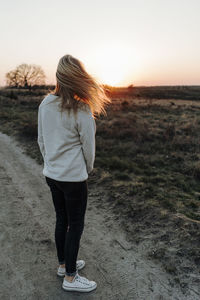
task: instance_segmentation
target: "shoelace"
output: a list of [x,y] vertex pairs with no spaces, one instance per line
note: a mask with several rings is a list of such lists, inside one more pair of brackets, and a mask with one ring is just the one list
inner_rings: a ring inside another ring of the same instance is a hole
[[80,274],[77,274],[75,280],[76,280],[84,284],[90,285],[90,283],[88,279],[79,275]]

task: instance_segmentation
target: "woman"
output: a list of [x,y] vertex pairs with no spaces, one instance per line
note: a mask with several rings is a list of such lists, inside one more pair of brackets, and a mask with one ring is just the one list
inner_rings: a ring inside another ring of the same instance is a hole
[[102,113],[106,114],[104,106],[110,102],[103,89],[93,77],[87,73],[82,62],[70,55],[65,55],[59,61],[56,73],[56,87],[53,93],[49,93],[40,104],[38,110],[38,144],[44,160],[43,174],[50,189],[56,214],[55,240],[59,265],[56,275],[64,276],[62,287],[66,290],[71,291],[89,292],[97,287],[96,282],[90,281],[86,278],[79,275],[78,270],[82,269],[85,265],[85,260],[77,260],[81,236],[83,231],[85,213],[87,205],[88,189],[87,181],[89,173],[93,170],[93,166],[95,158],[95,137],[96,131],[95,116]]

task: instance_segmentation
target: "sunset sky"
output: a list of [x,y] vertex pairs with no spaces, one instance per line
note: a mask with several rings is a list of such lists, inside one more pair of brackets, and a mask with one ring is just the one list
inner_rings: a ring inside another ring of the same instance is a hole
[[118,86],[122,86],[130,84],[141,85],[200,85],[200,0],[100,0],[91,0],[77,1],[59,0],[55,1],[47,0],[7,0],[1,1],[0,20],[1,29],[0,66],[0,86],[5,85],[5,74],[20,64],[23,63],[40,65],[46,73],[46,84],[55,84],[55,73],[59,58],[66,54],[70,54],[80,59],[89,73],[93,75],[103,83]]

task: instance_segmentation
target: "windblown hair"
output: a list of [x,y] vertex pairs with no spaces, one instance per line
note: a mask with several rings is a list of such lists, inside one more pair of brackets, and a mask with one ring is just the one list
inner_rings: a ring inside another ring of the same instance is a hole
[[60,58],[57,68],[56,75],[57,82],[55,89],[53,93],[61,98],[61,102],[60,105],[61,111],[73,109],[76,114],[78,107],[86,108],[89,106],[90,109],[94,118],[96,114],[99,115],[102,113],[106,116],[105,105],[111,102],[111,99],[107,96],[103,87],[98,83],[97,79],[92,76],[86,72],[85,68],[82,62],[71,55],[65,55]]

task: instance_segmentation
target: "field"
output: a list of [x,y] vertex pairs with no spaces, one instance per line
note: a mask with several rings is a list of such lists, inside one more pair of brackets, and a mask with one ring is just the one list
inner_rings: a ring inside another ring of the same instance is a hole
[[[152,259],[161,261],[166,270],[175,276],[177,282],[182,272],[186,274],[196,269],[200,262],[200,135],[200,87],[131,87],[127,88],[109,88],[108,93],[112,99],[112,103],[107,109],[107,115],[96,119],[97,130],[96,135],[96,152],[95,167],[89,178],[89,185],[103,185],[107,195],[100,205],[105,201],[109,203],[116,216],[116,222],[120,222],[127,232],[128,238],[135,243],[147,248],[148,256]],[[43,162],[37,143],[37,110],[40,103],[49,90],[49,88],[32,90],[2,89],[0,93],[0,118],[1,132],[15,136],[22,144],[27,153],[39,163]],[[149,241],[151,241],[151,245],[148,249]]]

